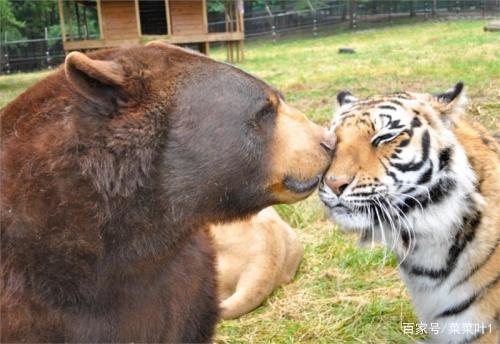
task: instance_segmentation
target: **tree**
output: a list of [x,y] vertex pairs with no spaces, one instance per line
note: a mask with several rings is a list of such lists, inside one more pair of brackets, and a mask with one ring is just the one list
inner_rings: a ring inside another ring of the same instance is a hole
[[6,0],[0,0],[0,32],[2,37],[0,37],[1,40],[5,39],[6,35],[13,39],[18,39],[22,38],[20,31],[25,27],[25,23],[17,19],[12,10],[12,7],[10,2]]
[[410,15],[411,17],[415,17],[416,15],[415,2],[414,0],[410,0],[409,2],[410,10]]
[[[59,24],[57,2],[49,0],[35,0],[15,1],[11,0],[6,2],[10,4],[14,17],[26,23],[20,30],[23,36],[29,39],[43,37],[45,27],[49,27]],[[0,0],[1,1],[7,1],[5,0]]]

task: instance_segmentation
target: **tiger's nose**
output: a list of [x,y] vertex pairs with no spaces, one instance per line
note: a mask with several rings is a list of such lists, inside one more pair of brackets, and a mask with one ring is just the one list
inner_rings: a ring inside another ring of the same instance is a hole
[[355,178],[343,177],[327,177],[325,181],[326,185],[338,196],[340,196],[343,192],[353,180]]

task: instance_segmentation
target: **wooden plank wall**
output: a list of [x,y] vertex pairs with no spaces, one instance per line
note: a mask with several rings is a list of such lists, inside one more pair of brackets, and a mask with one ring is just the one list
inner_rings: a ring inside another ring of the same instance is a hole
[[204,4],[203,0],[192,0],[188,1],[182,0],[169,0],[169,9],[173,35],[179,34],[181,35],[207,33],[208,29],[206,25],[205,17]]
[[103,21],[103,33],[105,39],[116,39],[135,38],[139,36],[138,29],[138,24],[136,16],[135,2],[128,0],[101,0],[101,13]]

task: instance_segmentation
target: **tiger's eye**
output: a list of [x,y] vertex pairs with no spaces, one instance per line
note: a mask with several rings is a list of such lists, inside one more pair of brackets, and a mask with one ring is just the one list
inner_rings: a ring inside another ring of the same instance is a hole
[[372,146],[377,147],[382,143],[387,143],[392,141],[402,134],[401,133],[393,134],[389,133],[384,135],[376,136],[371,142]]

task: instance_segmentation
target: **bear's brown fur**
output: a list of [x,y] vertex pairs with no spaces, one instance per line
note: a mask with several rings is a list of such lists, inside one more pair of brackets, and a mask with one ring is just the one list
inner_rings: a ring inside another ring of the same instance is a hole
[[156,43],[149,46],[109,50],[90,54],[70,53],[63,67],[29,89],[1,111],[1,146],[1,342],[202,342],[210,340],[218,314],[211,246],[204,230],[208,224],[243,217],[273,203],[297,201],[311,193],[328,164],[332,139],[298,112],[286,106],[280,94],[267,84],[233,67],[165,44]]

